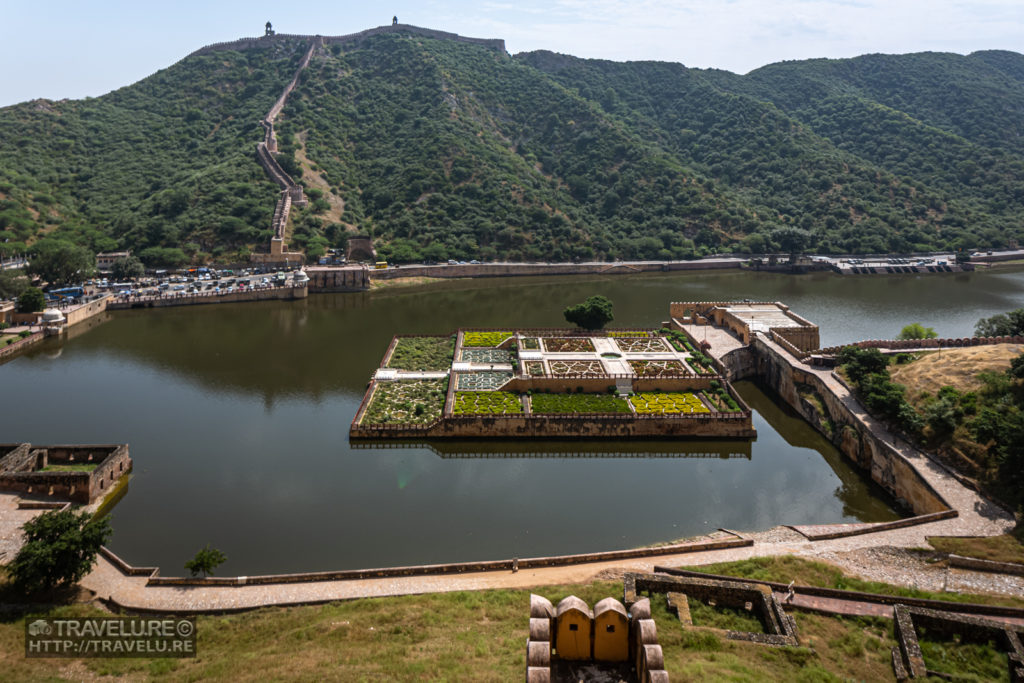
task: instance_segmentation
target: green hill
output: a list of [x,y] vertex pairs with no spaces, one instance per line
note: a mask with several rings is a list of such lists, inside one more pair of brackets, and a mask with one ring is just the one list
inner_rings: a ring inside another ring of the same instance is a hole
[[[1024,56],[1010,52],[881,56],[774,64],[744,76],[657,62],[616,63],[538,52],[510,56],[490,46],[397,32],[326,44],[317,50],[277,121],[281,166],[306,186],[310,205],[291,214],[288,242],[313,257],[357,232],[372,234],[382,253],[396,260],[483,258],[547,260],[691,257],[713,252],[756,252],[780,247],[795,234],[820,253],[1000,247],[1024,236]],[[251,49],[202,51],[134,85],[86,101],[33,101],[0,110],[0,247],[10,252],[41,240],[65,237],[97,251],[131,247],[150,263],[173,263],[192,258],[243,259],[250,249],[266,251],[277,189],[254,160],[263,117],[294,73],[310,38],[280,37]]]

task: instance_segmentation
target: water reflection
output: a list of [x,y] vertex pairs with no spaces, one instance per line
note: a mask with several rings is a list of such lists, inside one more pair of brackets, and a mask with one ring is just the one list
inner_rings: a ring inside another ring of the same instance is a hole
[[818,433],[755,386],[741,383],[738,390],[753,408],[757,442],[453,442],[376,447],[348,443],[347,432],[369,378],[394,334],[446,334],[461,326],[561,326],[564,307],[599,292],[616,302],[616,326],[657,326],[671,300],[778,299],[821,326],[823,344],[891,335],[915,320],[951,336],[968,335],[978,317],[1024,306],[1024,271],[971,275],[965,280],[942,277],[852,278],[731,273],[452,282],[435,289],[401,289],[310,297],[304,301],[117,312],[63,341],[51,339],[0,367],[6,400],[0,415],[0,440],[40,443],[130,443],[135,466],[130,491],[113,511],[113,549],[134,564],[160,566],[166,574],[181,574],[183,563],[207,542],[229,554],[224,574],[319,570],[595,551],[662,542],[723,527],[755,530],[778,524],[884,521],[900,514]]
[[625,443],[620,441],[538,440],[530,441],[511,440],[481,441],[437,440],[433,441],[393,440],[360,440],[350,442],[350,448],[357,450],[420,449],[429,450],[442,459],[578,459],[639,458],[677,458],[682,459],[705,458],[723,459],[742,458],[750,460],[752,456],[752,443],[748,441],[647,441]]

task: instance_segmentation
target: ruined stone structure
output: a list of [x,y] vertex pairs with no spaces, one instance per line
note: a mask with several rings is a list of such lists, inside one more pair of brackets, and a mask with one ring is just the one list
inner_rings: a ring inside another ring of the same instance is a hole
[[[23,444],[0,444],[0,490],[38,497],[89,504],[105,496],[122,476],[130,472],[132,465],[127,444],[111,445],[79,446],[72,445],[38,446]],[[73,466],[95,466],[78,472]]]
[[995,643],[1007,654],[1008,678],[1012,683],[1024,683],[1024,648],[1021,643],[1024,638],[1024,626],[1012,626],[974,615],[956,614],[920,607],[898,604],[893,607],[893,617],[898,646],[893,648],[892,659],[895,676],[898,681],[906,681],[912,678],[937,678],[956,680],[951,674],[927,668],[918,638],[918,628],[926,629],[931,637],[941,636],[951,640],[955,637],[962,643]]
[[363,261],[376,261],[377,256],[370,237],[365,235],[357,235],[349,238],[346,253],[346,260],[350,262]]
[[761,622],[764,633],[728,630],[725,634],[727,639],[747,641],[770,646],[798,646],[798,635],[794,619],[786,613],[770,586],[758,583],[689,576],[671,576],[664,574],[641,574],[627,573],[624,577],[624,601],[627,606],[633,606],[645,598],[641,598],[642,592],[667,594],[670,608],[677,613],[685,628],[694,628],[688,605],[688,600],[695,599],[710,604],[749,612]]

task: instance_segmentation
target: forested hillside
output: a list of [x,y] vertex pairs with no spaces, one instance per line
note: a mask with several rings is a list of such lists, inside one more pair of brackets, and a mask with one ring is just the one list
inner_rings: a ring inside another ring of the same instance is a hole
[[[687,258],[714,252],[759,252],[802,244],[815,253],[997,248],[1024,237],[1024,56],[1012,52],[879,56],[773,64],[744,76],[657,62],[618,63],[539,52],[510,56],[485,46],[391,33],[318,48],[277,122],[281,165],[306,186],[311,205],[293,213],[288,241],[314,258],[356,231],[373,235],[381,253],[396,260],[462,258],[552,260],[634,258]],[[0,248],[14,252],[39,241],[67,238],[97,250],[131,248],[153,264],[214,257],[227,261],[266,248],[276,191],[254,159],[261,118],[288,82],[308,42],[297,39],[241,52],[223,51],[193,56],[132,86],[87,101],[31,102],[0,110]]]

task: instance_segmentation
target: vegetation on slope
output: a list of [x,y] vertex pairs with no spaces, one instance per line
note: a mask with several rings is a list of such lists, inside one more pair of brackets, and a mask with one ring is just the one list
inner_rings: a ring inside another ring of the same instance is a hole
[[[397,261],[492,258],[549,260],[694,257],[714,252],[794,251],[802,244],[819,253],[1001,247],[1024,236],[1024,147],[1020,112],[1024,109],[1024,56],[1010,52],[882,56],[781,63],[742,76],[655,62],[612,63],[538,52],[510,57],[482,46],[389,33],[318,50],[278,120],[281,165],[309,188],[310,206],[294,212],[288,239],[312,258],[344,243],[353,230],[373,235],[383,257]],[[66,237],[95,251],[131,247],[153,266],[212,256],[229,260],[266,246],[276,189],[255,162],[253,150],[262,133],[258,123],[288,81],[306,45],[299,40],[276,42],[272,48],[198,55],[103,97],[73,102],[35,101],[0,110],[0,245],[13,252],[46,235]]]
[[215,53],[186,59],[143,80],[98,98],[54,102],[38,100],[0,109],[0,228],[11,252],[45,235],[64,237],[96,252],[131,247],[150,264],[172,264],[196,256],[225,256],[235,250],[268,240],[276,190],[255,160],[255,144],[263,137],[259,122],[279,95],[301,55],[298,44],[273,49]]
[[[871,413],[890,422],[927,448],[937,453],[953,467],[975,479],[994,495],[1015,510],[1024,505],[1024,356],[1016,345],[1007,345],[1009,349],[995,347],[988,353],[980,353],[975,349],[954,349],[916,359],[906,355],[898,359],[910,364],[889,367],[889,360],[875,349],[844,348],[839,357],[844,372],[853,383],[860,399]],[[964,369],[964,360],[976,359],[974,370]]]

